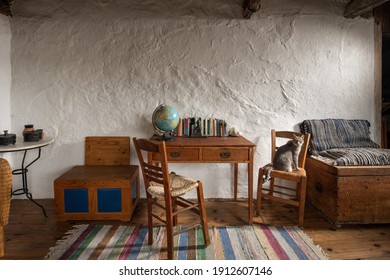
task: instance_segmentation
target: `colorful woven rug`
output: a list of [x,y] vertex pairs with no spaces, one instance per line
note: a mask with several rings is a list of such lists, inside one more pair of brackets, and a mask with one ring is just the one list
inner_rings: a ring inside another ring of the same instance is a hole
[[[250,260],[305,259],[326,259],[326,256],[320,247],[315,245],[307,235],[298,227],[241,226],[243,227],[209,227],[211,244],[205,249],[201,228],[175,236],[175,259],[192,260],[198,259],[207,260]],[[113,260],[124,260],[128,259],[139,260],[147,260],[166,259],[166,231],[164,227],[154,227],[153,245],[148,245],[147,236],[147,227],[135,226],[103,225],[92,225],[80,225],[71,231],[51,249],[45,259],[78,260],[94,259]]]

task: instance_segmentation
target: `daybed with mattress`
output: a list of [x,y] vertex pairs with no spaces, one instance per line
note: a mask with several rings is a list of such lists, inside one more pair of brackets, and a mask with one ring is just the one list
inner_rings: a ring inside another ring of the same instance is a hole
[[370,139],[370,123],[365,120],[322,119],[320,120],[305,120],[300,125],[302,133],[307,132],[311,134],[308,156],[306,163],[307,181],[307,201],[334,225],[338,226],[344,224],[359,224],[386,223],[390,222],[390,149],[380,149],[378,145]]

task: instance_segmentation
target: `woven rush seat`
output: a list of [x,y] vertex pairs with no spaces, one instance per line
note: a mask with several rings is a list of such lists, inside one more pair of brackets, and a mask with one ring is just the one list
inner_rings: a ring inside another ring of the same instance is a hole
[[[171,192],[171,196],[176,197],[182,195],[198,187],[198,182],[192,179],[177,174],[173,172],[172,171],[169,175],[170,180]],[[151,181],[149,186],[147,190],[152,196],[157,197],[164,197],[164,187],[163,185],[153,181]]]

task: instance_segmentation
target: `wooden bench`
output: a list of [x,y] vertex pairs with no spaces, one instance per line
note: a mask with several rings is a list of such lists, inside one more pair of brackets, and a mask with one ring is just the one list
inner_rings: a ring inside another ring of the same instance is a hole
[[130,165],[130,137],[116,137],[86,137],[85,154],[85,165],[75,166],[63,174],[54,181],[54,190],[56,215],[58,220],[117,220],[130,221],[140,196],[139,189],[139,169],[138,165]]

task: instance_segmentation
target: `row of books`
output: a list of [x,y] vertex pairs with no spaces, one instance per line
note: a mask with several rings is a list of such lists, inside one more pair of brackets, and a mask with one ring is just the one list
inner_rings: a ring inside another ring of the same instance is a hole
[[173,132],[173,136],[215,136],[219,137],[227,135],[227,125],[225,121],[221,119],[211,118],[189,117],[179,118],[179,124]]

